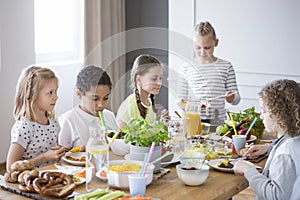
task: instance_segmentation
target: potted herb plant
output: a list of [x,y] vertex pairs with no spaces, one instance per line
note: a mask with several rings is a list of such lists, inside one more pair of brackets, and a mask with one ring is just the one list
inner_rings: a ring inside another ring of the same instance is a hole
[[[161,156],[161,142],[169,140],[168,133],[168,128],[164,125],[162,121],[156,121],[151,123],[147,123],[145,119],[140,116],[134,118],[128,122],[127,126],[126,126],[120,131],[126,134],[124,138],[125,143],[130,143],[130,153],[129,155],[131,160],[144,160],[144,154],[149,152],[149,149],[154,141],[156,145],[152,157],[151,161],[152,161]],[[160,162],[154,164],[155,168],[154,171],[160,169]]]

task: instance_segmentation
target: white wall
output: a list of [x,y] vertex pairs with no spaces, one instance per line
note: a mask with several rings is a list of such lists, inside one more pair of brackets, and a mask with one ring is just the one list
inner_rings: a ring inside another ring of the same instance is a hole
[[[170,2],[170,12],[176,12],[170,20],[170,29],[184,34],[188,33],[192,34],[193,28],[190,23],[198,23],[205,20],[210,21],[216,30],[217,36],[220,40],[219,45],[215,50],[215,56],[231,61],[236,71],[238,84],[242,99],[240,104],[235,107],[227,105],[231,110],[235,111],[255,105],[259,111],[258,97],[257,93],[263,85],[272,80],[283,78],[288,78],[300,82],[300,74],[299,63],[297,58],[300,51],[300,27],[299,22],[300,14],[299,9],[300,5],[300,1],[294,0],[285,1],[279,0],[248,0],[244,1],[234,0],[220,1],[216,0],[204,1],[206,0],[184,1],[175,0]],[[174,63],[173,65],[180,66],[181,63],[176,61],[176,58],[171,61],[172,57],[170,55],[170,62]]]
[[[0,0],[0,10],[1,30],[0,35],[1,53],[0,84],[1,99],[0,108],[0,131],[1,136],[0,145],[0,163],[5,162],[10,142],[10,130],[14,122],[13,116],[12,115],[14,102],[15,90],[18,78],[23,68],[36,63],[35,62],[34,47],[33,0],[28,0],[24,1],[20,0]],[[78,63],[61,66],[46,66],[52,68],[60,79],[59,96],[58,102],[55,109],[58,114],[66,111],[73,107],[78,101],[76,97],[74,97],[74,90],[75,80],[77,73],[81,68],[81,64]]]
[[1,39],[1,58],[0,81],[1,100],[0,107],[0,125],[1,129],[0,152],[0,162],[4,162],[6,160],[6,156],[10,141],[10,129],[14,121],[12,114],[14,102],[15,88],[17,80],[22,68],[33,63],[34,62],[33,45],[33,1],[31,0],[22,1],[16,0],[10,0],[8,1],[0,1]]

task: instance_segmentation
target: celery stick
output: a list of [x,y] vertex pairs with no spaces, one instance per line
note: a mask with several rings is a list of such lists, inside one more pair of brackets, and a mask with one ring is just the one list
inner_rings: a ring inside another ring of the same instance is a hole
[[115,199],[115,198],[124,196],[125,193],[121,191],[112,191],[114,192],[110,192],[96,199],[99,200],[110,200]]
[[78,196],[75,196],[75,200],[90,200],[91,198],[98,197],[96,198],[100,197],[108,192],[108,190],[106,189],[97,189],[93,191],[88,193],[82,194]]

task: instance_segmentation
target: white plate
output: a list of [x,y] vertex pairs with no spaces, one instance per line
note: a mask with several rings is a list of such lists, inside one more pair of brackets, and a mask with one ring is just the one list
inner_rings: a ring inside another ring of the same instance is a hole
[[218,161],[219,162],[223,162],[221,161],[225,159],[215,159],[213,160],[208,161],[208,165],[213,168],[219,171],[228,172],[233,172],[233,168],[222,168],[217,166]]
[[79,185],[84,183],[86,180],[86,179],[81,177],[75,176],[73,176],[80,179],[80,181],[79,182],[75,182],[74,180],[75,185]]
[[84,166],[86,162],[84,161],[76,161],[70,160],[65,157],[70,156],[74,158],[78,158],[78,159],[82,157],[82,156],[86,156],[86,153],[84,152],[77,152],[73,153],[69,152],[67,153],[61,158],[65,161],[71,164],[80,166]]
[[105,181],[107,180],[107,178],[100,175],[101,170],[100,172],[99,170],[96,174],[96,178],[97,176],[100,180]]
[[[213,133],[203,136],[205,137],[212,140],[219,140],[222,136],[219,135],[215,133]],[[246,140],[246,142],[252,142],[256,140],[257,138],[256,136],[252,135],[251,136],[249,140]],[[226,136],[222,139],[228,141],[232,141],[232,139]]]

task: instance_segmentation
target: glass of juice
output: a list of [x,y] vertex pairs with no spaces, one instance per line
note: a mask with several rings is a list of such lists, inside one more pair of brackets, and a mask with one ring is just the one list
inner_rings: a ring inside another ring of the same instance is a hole
[[184,117],[189,119],[188,131],[187,135],[189,136],[201,134],[202,128],[200,116],[201,108],[201,102],[199,101],[187,101],[184,112]]

